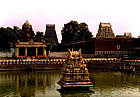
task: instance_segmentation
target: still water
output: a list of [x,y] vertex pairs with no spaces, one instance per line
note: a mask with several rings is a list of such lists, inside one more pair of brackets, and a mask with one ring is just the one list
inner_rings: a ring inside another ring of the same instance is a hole
[[61,88],[60,87],[57,83],[59,80],[61,75],[61,71],[59,70],[49,70],[45,71],[38,71],[30,72],[16,71],[0,72],[0,97],[111,97],[134,97],[138,96],[140,97],[140,75],[131,74],[118,72],[110,72],[96,71],[90,70],[90,78],[94,85],[95,86],[91,87],[94,92],[85,92],[75,93],[77,92],[71,93],[64,93],[57,91]]

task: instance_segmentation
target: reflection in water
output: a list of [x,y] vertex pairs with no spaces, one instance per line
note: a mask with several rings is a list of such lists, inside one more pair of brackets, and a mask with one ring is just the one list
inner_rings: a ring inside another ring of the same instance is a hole
[[77,92],[71,93],[69,92],[67,93],[56,91],[61,88],[60,87],[57,83],[58,82],[60,78],[61,72],[60,70],[50,70],[46,71],[38,71],[32,72],[14,71],[4,72],[0,72],[0,96],[13,97],[11,96],[18,97],[93,97],[98,96],[102,97],[111,96],[120,97],[125,96],[129,97],[140,96],[140,75],[131,74],[116,72],[106,72],[94,71],[90,70],[90,76],[92,83],[93,81],[94,86],[92,87],[95,93],[91,92]]
[[91,97],[93,93],[91,92],[86,92],[84,93],[76,93],[64,94],[62,92],[61,97]]
[[60,93],[61,97],[91,97],[92,94],[94,94],[94,92],[92,88],[94,87],[91,87],[89,91],[89,89],[87,90],[79,90],[75,89],[71,90],[63,89],[57,89]]
[[118,72],[97,72],[97,70],[95,74],[95,72],[91,73],[91,79],[94,79],[94,82],[95,86],[93,88],[95,93],[94,96],[96,95],[97,96],[113,96],[118,97],[122,96],[129,97],[140,96],[140,75],[131,74]]
[[53,71],[45,71],[29,72],[21,72],[17,71],[13,72],[14,71],[10,72],[0,72],[0,95],[7,96],[12,96],[14,95],[24,97],[29,97],[33,96],[31,97],[38,96],[45,96],[45,95],[50,93],[51,91],[55,91],[56,86],[55,83],[59,80],[60,76],[60,71],[55,71],[51,70]]

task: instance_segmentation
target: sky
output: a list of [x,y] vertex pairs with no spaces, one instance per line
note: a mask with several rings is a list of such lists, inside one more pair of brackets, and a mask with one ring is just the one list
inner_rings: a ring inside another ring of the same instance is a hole
[[1,14],[0,15],[0,27],[10,27],[17,26],[21,28],[22,28],[22,26],[26,21],[27,20],[31,23],[34,31],[36,32],[38,31],[45,32],[46,26],[46,24],[55,24],[55,28],[56,30],[57,36],[60,42],[62,38],[61,35],[61,31],[65,24],[71,21],[72,20],[78,21],[78,23],[84,22],[89,25],[88,26],[90,31],[92,32],[93,36],[96,36],[99,26],[100,22],[107,23],[111,23],[113,31],[115,35],[123,35],[125,31],[126,32],[131,32],[133,37],[138,37],[140,34],[140,9],[139,0],[0,0],[0,5],[1,3],[0,10]]

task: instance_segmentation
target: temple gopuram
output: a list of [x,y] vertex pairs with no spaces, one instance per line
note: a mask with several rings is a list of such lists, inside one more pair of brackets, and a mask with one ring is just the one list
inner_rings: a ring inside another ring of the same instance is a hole
[[58,41],[58,40],[55,28],[55,24],[46,24],[45,38],[46,38],[51,42],[53,46],[57,46],[59,44]]
[[99,27],[98,32],[96,35],[96,37],[115,37],[114,33],[113,32],[112,27],[110,23],[100,23]]
[[35,42],[34,39],[35,41],[35,36],[34,32],[32,28],[32,26],[27,20],[22,26],[22,30],[20,34],[20,38],[16,44],[15,47],[15,52],[14,57],[17,58],[45,58],[47,57],[46,52],[46,46],[47,48],[45,41],[41,42]]

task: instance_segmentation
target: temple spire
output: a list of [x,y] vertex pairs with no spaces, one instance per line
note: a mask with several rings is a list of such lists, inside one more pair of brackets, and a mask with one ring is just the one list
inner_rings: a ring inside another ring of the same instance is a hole
[[32,26],[27,19],[26,21],[22,26],[21,40],[22,41],[28,41],[33,40],[34,36],[35,36],[34,32],[32,28]]

